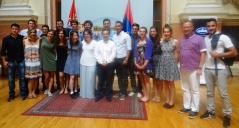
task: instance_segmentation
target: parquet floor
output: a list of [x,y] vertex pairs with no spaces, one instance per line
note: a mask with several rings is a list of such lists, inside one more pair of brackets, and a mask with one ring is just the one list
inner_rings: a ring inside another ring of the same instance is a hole
[[[199,116],[193,119],[189,119],[187,114],[179,114],[177,111],[182,108],[182,92],[179,81],[175,82],[176,84],[176,94],[175,107],[171,109],[167,109],[163,108],[163,104],[165,99],[163,91],[162,101],[159,103],[150,102],[146,103],[146,107],[148,116],[148,120],[144,121],[136,120],[108,119],[83,118],[65,117],[38,116],[26,116],[20,115],[25,111],[42,99],[44,97],[43,92],[35,99],[26,99],[24,102],[20,99],[18,87],[16,89],[17,94],[15,99],[11,102],[7,102],[8,94],[7,77],[0,77],[0,127],[3,128],[222,128],[223,117],[221,100],[218,93],[216,93],[216,117],[211,119],[204,120],[199,118]],[[231,128],[239,128],[239,77],[232,78],[228,78],[228,82],[229,94],[230,95],[233,112],[231,118]],[[207,102],[206,97],[206,89],[205,85],[201,85],[201,98],[200,111],[199,115],[203,114],[205,111]],[[114,84],[114,89],[118,89],[116,78]],[[18,80],[16,80],[16,85],[18,86]],[[154,93],[152,87],[152,98]]]

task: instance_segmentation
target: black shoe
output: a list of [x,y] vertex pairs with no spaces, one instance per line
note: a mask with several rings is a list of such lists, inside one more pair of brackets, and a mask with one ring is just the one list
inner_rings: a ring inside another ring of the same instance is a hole
[[21,95],[21,99],[24,100],[26,99],[26,95]]
[[223,123],[223,127],[227,127],[230,126],[230,117],[231,116],[228,115],[224,116]]
[[169,105],[168,103],[164,103],[163,107],[165,107]]
[[215,117],[215,113],[208,111],[207,111],[202,115],[199,117],[202,119],[206,119]]
[[95,102],[97,102],[103,97],[98,97],[98,95],[95,99]]
[[178,111],[180,113],[185,113],[191,111],[191,109],[188,109],[184,108]]
[[79,93],[78,92],[74,92],[74,95],[77,97],[79,97]]
[[170,109],[174,107],[174,104],[170,105],[171,104],[167,104],[165,107],[168,109]]
[[72,94],[70,94],[70,96],[72,99],[76,99],[77,97],[74,93]]
[[190,111],[189,116],[187,116],[191,119],[194,119],[198,114],[198,112],[196,112]]
[[113,100],[110,98],[106,98],[107,101],[110,102]]
[[9,102],[11,102],[15,97],[16,96],[11,96],[11,94],[7,100]]

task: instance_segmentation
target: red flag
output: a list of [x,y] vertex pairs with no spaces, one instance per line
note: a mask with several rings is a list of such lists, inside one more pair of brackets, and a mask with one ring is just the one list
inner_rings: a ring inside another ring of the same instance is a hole
[[70,23],[71,20],[77,20],[77,17],[75,4],[75,0],[73,0],[72,3],[71,9],[69,15],[68,24],[67,22],[68,26],[69,28],[71,26]]

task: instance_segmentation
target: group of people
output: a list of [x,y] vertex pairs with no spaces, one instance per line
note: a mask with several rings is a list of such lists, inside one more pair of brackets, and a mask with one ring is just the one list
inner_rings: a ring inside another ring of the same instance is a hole
[[[237,52],[228,36],[221,35],[216,49],[212,51],[211,42],[213,36],[218,33],[217,29],[217,21],[214,19],[209,19],[206,24],[209,34],[204,39],[193,32],[194,28],[192,21],[184,21],[183,26],[184,36],[178,41],[172,37],[173,31],[171,26],[167,24],[163,27],[162,32],[163,37],[160,39],[158,28],[152,26],[149,31],[149,39],[147,36],[148,31],[146,27],[141,27],[136,22],[132,26],[132,34],[122,31],[123,26],[121,21],[115,21],[115,31],[110,28],[111,23],[109,19],[103,19],[103,31],[97,32],[92,30],[93,23],[89,20],[86,20],[83,25],[85,30],[81,33],[78,29],[78,20],[71,20],[71,29],[67,28],[63,28],[63,20],[58,20],[56,24],[56,30],[49,29],[48,25],[43,25],[41,30],[35,28],[36,24],[35,20],[29,19],[28,24],[29,28],[21,31],[19,35],[20,27],[18,24],[11,24],[11,34],[3,39],[1,54],[4,67],[8,68],[9,95],[8,102],[12,101],[15,97],[15,71],[18,71],[21,98],[25,101],[27,93],[29,99],[38,97],[35,92],[38,87],[39,78],[42,77],[45,88],[44,94],[52,96],[51,92],[54,81],[54,77],[55,71],[60,88],[59,94],[68,93],[68,88],[70,91],[70,97],[75,100],[79,95],[83,98],[95,98],[96,103],[105,96],[108,102],[112,101],[112,87],[114,79],[114,71],[116,70],[118,80],[119,92],[113,95],[113,97],[123,100],[128,96],[137,95],[139,102],[146,102],[151,101],[160,103],[162,91],[164,86],[166,95],[165,108],[169,109],[174,107],[176,89],[175,91],[174,81],[181,79],[181,85],[183,92],[183,108],[177,112],[182,113],[189,112],[189,118],[195,118],[199,112],[200,92],[199,76],[203,73],[202,68],[205,63],[205,74],[207,90],[208,105],[207,110],[201,117],[203,119],[215,116],[215,111],[214,90],[216,83],[223,103],[224,120],[223,125],[226,126],[230,125],[230,116],[232,111],[227,90],[227,72],[224,64],[220,58],[226,58],[236,56]],[[151,86],[149,81],[152,77],[155,95],[151,100],[150,94]],[[127,95],[128,83],[128,77],[129,75],[132,89]],[[178,62],[180,62],[180,70],[178,67]],[[80,75],[80,83],[77,82]],[[225,48],[229,52],[224,52]],[[29,86],[24,86],[26,82]],[[217,63],[214,62],[216,57]]]

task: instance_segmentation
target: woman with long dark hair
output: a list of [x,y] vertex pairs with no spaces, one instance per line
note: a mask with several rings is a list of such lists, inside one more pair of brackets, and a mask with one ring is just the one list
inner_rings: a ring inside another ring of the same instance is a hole
[[[64,30],[65,29],[62,29],[57,31],[56,47],[57,55],[57,70],[59,73],[59,79],[61,90],[59,93],[59,94],[68,93],[68,92],[67,88],[68,90],[69,80],[69,75],[64,73],[64,69],[67,57],[68,56],[67,51],[68,47],[67,46],[66,34]],[[64,86],[65,83],[65,88]]]
[[153,69],[154,75],[153,80],[153,84],[155,92],[155,97],[151,100],[154,102],[160,102],[161,95],[163,87],[163,85],[162,81],[158,79],[159,77],[160,68],[159,67],[159,62],[160,56],[162,53],[161,47],[160,45],[160,41],[159,32],[157,28],[153,26],[150,29],[150,31],[149,36],[153,43]]
[[70,33],[70,38],[68,42],[68,55],[65,66],[64,71],[66,73],[70,75],[70,80],[69,84],[70,88],[70,96],[72,99],[76,99],[78,95],[77,86],[77,80],[80,73],[80,58],[81,50],[82,48],[81,43],[79,39],[78,31],[72,30]]

